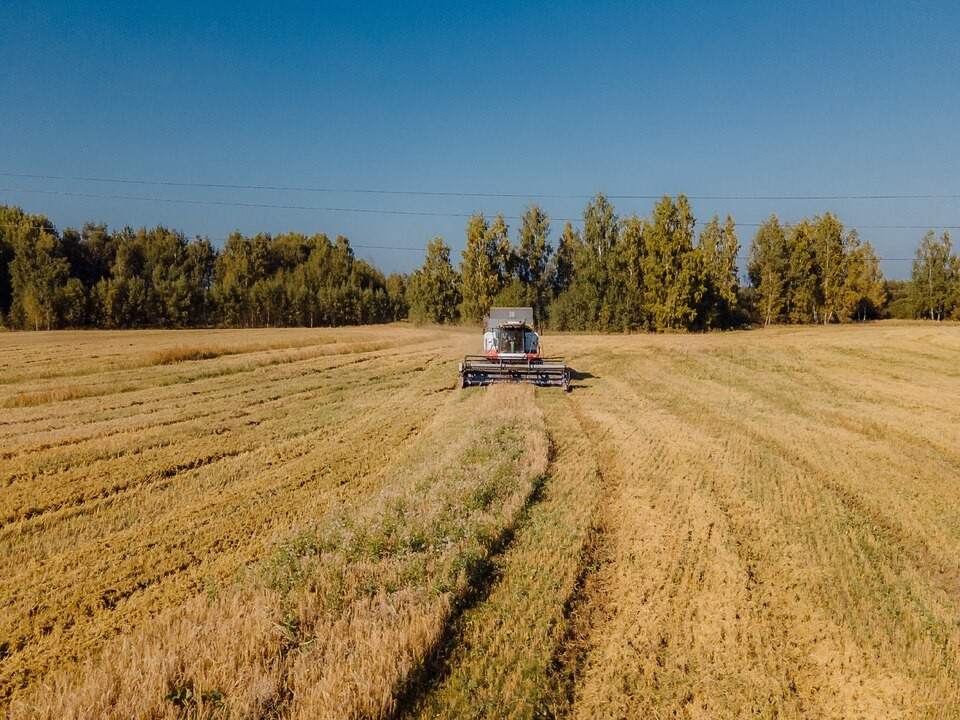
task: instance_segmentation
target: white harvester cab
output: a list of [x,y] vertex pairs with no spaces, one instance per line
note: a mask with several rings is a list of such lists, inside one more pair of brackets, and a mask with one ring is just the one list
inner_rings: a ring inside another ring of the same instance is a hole
[[492,308],[489,316],[485,319],[484,346],[484,355],[488,357],[510,357],[514,358],[539,357],[539,336],[533,328],[533,315],[532,308],[521,307],[517,308]]

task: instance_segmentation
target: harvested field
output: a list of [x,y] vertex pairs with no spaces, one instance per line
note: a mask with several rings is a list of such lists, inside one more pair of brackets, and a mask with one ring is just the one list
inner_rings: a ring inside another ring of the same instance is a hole
[[960,712],[960,326],[879,324],[686,336],[546,336],[549,354],[563,354],[575,371],[573,393],[519,386],[456,390],[456,362],[480,343],[477,331],[398,327],[311,330],[0,334],[0,707],[12,717],[604,717],[953,718]]

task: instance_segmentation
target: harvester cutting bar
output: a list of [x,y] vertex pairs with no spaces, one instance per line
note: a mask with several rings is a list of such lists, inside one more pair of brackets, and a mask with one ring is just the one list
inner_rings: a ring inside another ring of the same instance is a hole
[[570,383],[570,371],[563,363],[562,358],[490,358],[482,355],[465,357],[459,368],[462,387],[483,386],[495,383],[514,382],[512,383],[526,382],[541,386],[557,386],[569,391]]

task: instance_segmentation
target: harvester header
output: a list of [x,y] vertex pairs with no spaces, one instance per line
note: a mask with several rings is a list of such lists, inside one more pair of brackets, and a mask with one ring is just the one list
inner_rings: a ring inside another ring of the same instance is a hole
[[533,310],[529,307],[495,307],[484,320],[483,337],[483,355],[467,355],[459,367],[461,387],[465,387],[503,382],[527,382],[542,386],[557,386],[570,390],[570,371],[564,364],[562,358],[541,357],[539,337],[533,327]]

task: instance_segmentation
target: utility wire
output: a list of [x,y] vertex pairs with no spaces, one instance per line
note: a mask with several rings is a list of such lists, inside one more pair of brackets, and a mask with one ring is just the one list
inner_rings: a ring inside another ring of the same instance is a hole
[[[397,190],[362,188],[342,188],[253,184],[208,183],[156,180],[17,173],[0,171],[2,177],[141,185],[195,188],[256,190],[262,191],[361,194],[448,197],[576,199],[589,198],[594,195],[576,194],[522,193],[498,193],[451,191]],[[686,195],[690,200],[718,201],[800,201],[823,200],[869,200],[960,199],[960,194],[854,194],[832,195]],[[625,194],[610,194],[606,196],[612,199],[659,200],[663,195]]]
[[299,205],[210,200],[164,198],[120,195],[67,191],[0,187],[0,192],[14,192],[75,197],[152,202],[176,204],[205,205],[270,209],[363,213],[437,217],[458,217],[469,218],[470,214],[460,213],[445,213],[420,211],[393,210],[358,208],[326,207]]
[[[67,191],[0,187],[0,192],[12,192],[88,198],[180,204],[254,208],[330,212],[410,216],[468,218],[472,217],[472,213],[396,210],[386,209],[337,207],[228,201],[148,197]],[[554,220],[565,222],[580,222],[582,218],[554,218]],[[522,220],[520,216],[501,216],[506,220]]]
[[[445,212],[318,206],[230,201],[148,197],[66,191],[0,187],[0,192],[28,193],[48,195],[160,203],[253,208],[327,212],[336,212],[406,216],[470,218],[473,214]],[[933,228],[947,230],[960,230],[960,226],[941,225],[937,226],[924,225],[866,224],[846,223],[851,227],[862,229],[927,230]],[[578,223],[582,222],[582,218],[554,217],[554,221]],[[760,227],[763,223],[735,222],[738,227]],[[522,221],[520,216],[502,216],[506,220]]]

